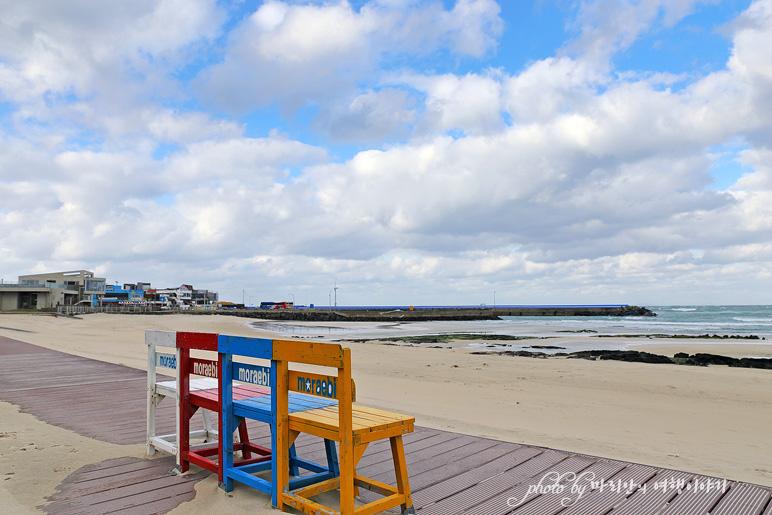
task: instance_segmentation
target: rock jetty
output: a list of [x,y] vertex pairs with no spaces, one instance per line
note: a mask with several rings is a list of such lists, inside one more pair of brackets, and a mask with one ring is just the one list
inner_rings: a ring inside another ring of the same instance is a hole
[[644,307],[630,306],[597,307],[593,306],[541,307],[505,307],[497,308],[480,306],[476,308],[469,308],[393,309],[339,309],[333,308],[297,309],[270,309],[266,310],[248,309],[220,310],[217,314],[260,319],[296,321],[357,321],[370,322],[393,321],[453,321],[476,320],[495,320],[502,316],[568,316],[572,317],[587,316],[655,316],[654,312]]

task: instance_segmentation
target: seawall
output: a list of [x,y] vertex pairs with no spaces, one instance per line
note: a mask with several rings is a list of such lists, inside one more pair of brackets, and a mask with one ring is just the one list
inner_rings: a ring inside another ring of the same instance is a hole
[[209,313],[259,319],[301,321],[419,321],[466,320],[495,320],[502,316],[556,316],[567,317],[590,316],[655,316],[653,312],[644,307],[632,306],[601,307],[585,306],[559,307],[545,306],[533,307],[510,307],[494,308],[490,307],[468,308],[451,308],[394,310],[362,309],[349,308],[345,309],[327,308],[305,309],[279,309],[263,310],[249,309],[221,310],[214,312],[192,312],[199,314]]

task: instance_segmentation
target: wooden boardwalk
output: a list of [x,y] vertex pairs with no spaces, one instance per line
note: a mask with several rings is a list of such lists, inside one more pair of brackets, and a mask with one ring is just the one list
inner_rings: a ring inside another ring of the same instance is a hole
[[[415,506],[420,515],[474,514],[479,515],[628,515],[772,515],[772,488],[566,452],[417,427],[415,432],[405,436],[405,450]],[[0,336],[0,400],[14,404],[41,420],[99,440],[120,444],[142,444],[145,440],[145,372],[138,370],[57,352]],[[121,458],[85,466],[67,477],[41,510],[54,514],[114,513],[129,514],[165,513],[195,496],[194,484],[209,474],[203,471],[183,476],[169,475],[174,463],[170,455],[152,459]],[[358,467],[368,477],[394,484],[395,480],[388,443],[380,442],[369,447]],[[322,442],[302,434],[297,443],[299,456],[322,460],[324,453]],[[158,433],[174,431],[174,406],[167,402],[158,406]],[[251,440],[266,445],[269,438],[265,424],[250,425]],[[361,495],[370,501],[367,490]]]

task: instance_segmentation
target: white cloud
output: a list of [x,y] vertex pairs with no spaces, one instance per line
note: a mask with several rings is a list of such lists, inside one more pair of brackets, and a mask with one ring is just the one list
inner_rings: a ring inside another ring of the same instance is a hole
[[707,3],[712,0],[645,0],[633,2],[618,0],[593,0],[582,3],[579,14],[575,23],[579,36],[569,44],[569,49],[582,55],[598,63],[604,63],[616,52],[627,49],[642,35],[660,21],[666,27],[671,27],[691,12],[699,3]]
[[550,57],[532,64],[521,73],[510,77],[504,81],[504,102],[515,123],[525,123],[546,121],[562,113],[580,108],[586,103],[591,101],[596,93],[597,87],[609,83],[611,79],[598,71],[587,60],[574,60],[567,57],[555,58]]
[[4,5],[4,24],[7,30],[0,44],[0,52],[6,61],[0,70],[4,79],[0,83],[6,96],[17,101],[37,100],[43,93],[88,95],[101,92],[98,87],[117,79],[128,71],[139,71],[149,63],[147,58],[179,61],[178,53],[193,43],[214,37],[223,17],[213,1],[181,2],[176,0],[146,1],[97,4],[88,1],[72,2],[11,2]]
[[406,136],[409,131],[408,127],[415,121],[416,114],[413,108],[414,101],[410,99],[406,91],[390,88],[384,88],[378,91],[367,91],[357,95],[347,105],[342,102],[322,110],[313,125],[316,129],[329,134],[334,141],[349,142],[378,142]]
[[448,131],[459,130],[467,134],[480,134],[493,133],[503,128],[503,121],[501,115],[501,82],[494,72],[486,76],[474,74],[459,76],[448,74],[436,76],[402,76],[396,81],[407,85],[424,94],[425,111],[420,124],[419,133],[443,133]]
[[368,2],[356,12],[346,0],[318,5],[293,5],[283,2],[271,1],[264,4],[231,34],[223,61],[202,73],[199,88],[211,102],[236,112],[248,112],[258,107],[277,102],[288,112],[307,104],[324,104],[340,98],[349,99],[357,93],[357,83],[365,77],[377,73],[377,66],[389,55],[426,56],[440,49],[449,49],[462,55],[479,57],[493,48],[502,29],[498,6],[493,0],[458,0],[451,11],[445,10],[440,3],[405,7],[389,2]]
[[150,99],[181,95],[181,88],[171,76],[196,57],[196,50],[216,37],[225,18],[222,9],[213,1],[145,0],[102,3],[81,0],[73,2],[41,1],[33,2],[5,2],[3,9],[3,36],[0,40],[0,98],[18,105],[14,118],[16,129],[31,136],[48,137],[50,133],[41,128],[49,125],[66,132],[71,139],[107,133],[117,137],[125,136]]
[[162,177],[170,189],[176,187],[182,189],[202,184],[215,184],[222,180],[234,180],[267,188],[273,184],[288,179],[288,175],[285,166],[300,165],[324,161],[327,157],[325,150],[320,148],[287,139],[280,136],[266,138],[236,138],[219,141],[210,140],[189,144],[185,150],[171,157]]

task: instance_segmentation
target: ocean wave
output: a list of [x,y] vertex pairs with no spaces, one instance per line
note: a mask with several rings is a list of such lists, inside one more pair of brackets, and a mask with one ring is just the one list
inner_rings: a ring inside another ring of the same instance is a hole
[[772,318],[764,318],[742,317],[733,317],[733,320],[739,321],[739,322],[762,323],[770,323],[772,322]]
[[685,312],[690,312],[698,310],[695,308],[674,308],[670,310],[672,311]]

